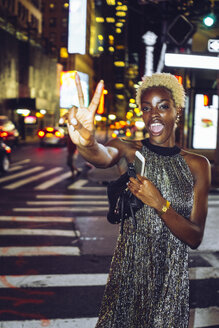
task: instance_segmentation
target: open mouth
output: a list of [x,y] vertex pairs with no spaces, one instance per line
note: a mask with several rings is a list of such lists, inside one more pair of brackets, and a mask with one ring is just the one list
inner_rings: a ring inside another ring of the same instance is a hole
[[152,135],[153,135],[157,136],[161,134],[164,128],[164,125],[162,123],[158,122],[153,122],[155,123],[152,123],[149,125],[149,129]]

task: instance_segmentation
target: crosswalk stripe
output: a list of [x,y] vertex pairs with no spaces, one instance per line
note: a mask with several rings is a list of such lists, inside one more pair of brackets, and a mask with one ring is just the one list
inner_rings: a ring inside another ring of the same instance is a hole
[[46,287],[44,288],[51,287],[64,287],[87,286],[105,286],[107,281],[108,274],[96,274],[63,274],[33,275],[6,276],[4,275],[2,280],[0,275],[0,288],[8,288],[10,285],[17,288],[25,288]]
[[207,279],[218,279],[219,277],[219,268],[217,267],[197,267],[193,268],[190,268],[189,271],[189,276],[190,280]]
[[19,166],[14,166],[9,168],[9,172],[12,172],[20,170],[24,167],[22,166],[17,165]]
[[193,326],[194,328],[201,327],[218,327],[219,325],[219,307],[213,306],[212,307],[206,308],[198,308],[194,309],[194,321]]
[[2,188],[7,189],[15,189],[19,187],[29,183],[37,180],[46,176],[48,176],[52,174],[56,173],[62,170],[64,168],[58,167],[51,169],[40,174],[33,176],[30,177],[22,180],[20,180],[14,183],[8,185]]
[[3,177],[4,178],[0,178],[0,183],[2,182],[9,181],[14,179],[19,178],[26,175],[31,174],[33,173],[41,170],[45,168],[42,166],[38,166],[36,167],[35,167],[31,169],[26,170],[19,173]]
[[[69,201],[55,201],[55,205],[108,205],[108,201],[96,200],[92,201],[87,200],[83,201],[76,201],[73,200]],[[26,201],[27,205],[54,205],[54,202],[52,201]]]
[[52,186],[53,186],[59,182],[64,180],[72,176],[72,173],[71,172],[67,172],[63,174],[58,176],[43,183],[35,187],[34,189],[39,190],[44,190]]
[[69,189],[77,189],[82,187],[89,181],[86,179],[80,179],[78,180],[69,186]]
[[96,324],[98,318],[77,318],[73,319],[44,319],[40,320],[10,321],[6,321],[4,322],[0,321],[0,328],[40,328],[44,327],[59,328],[94,328]]
[[93,195],[95,194],[87,195],[78,194],[76,195],[53,195],[48,194],[44,195],[36,195],[36,198],[39,199],[107,199],[107,195]]
[[27,164],[27,163],[31,162],[31,159],[25,159],[14,163],[12,163],[12,166],[15,165]]
[[80,236],[80,232],[75,230],[67,230],[49,229],[21,229],[23,228],[15,229],[2,229],[1,227],[0,231],[0,235],[33,235],[46,236],[54,236],[73,237],[78,237]]
[[84,186],[87,182],[88,184],[88,180],[84,179],[79,179],[79,180],[68,186],[68,189],[72,190],[76,190],[80,191],[78,190],[95,191],[101,191],[106,190],[106,187],[88,187]]
[[32,208],[34,207],[28,208],[13,208],[12,210],[15,212],[55,212],[81,212],[90,213],[104,211],[108,211],[108,206],[104,207],[105,206],[99,207],[92,207],[88,208],[76,206],[74,207],[50,207]]
[[[0,288],[7,288],[9,283],[11,286],[19,288],[52,287],[61,287],[88,286],[105,286],[107,281],[108,274],[104,273],[94,273],[92,274],[56,274],[38,275],[34,275],[4,276],[4,280],[0,278]],[[190,275],[190,279],[192,280],[216,278],[219,278],[219,274],[218,269],[214,268],[189,268]],[[4,282],[7,281],[7,284]]]
[[80,251],[78,247],[68,246],[40,246],[32,247],[28,246],[20,247],[0,247],[0,255],[3,256],[7,257],[12,256],[44,256],[48,255],[52,256],[61,255],[71,255],[78,256],[80,255]]
[[26,217],[20,216],[0,216],[0,221],[4,221],[19,222],[73,222],[74,220],[75,219],[68,217],[70,218],[64,217],[43,217],[25,216]]

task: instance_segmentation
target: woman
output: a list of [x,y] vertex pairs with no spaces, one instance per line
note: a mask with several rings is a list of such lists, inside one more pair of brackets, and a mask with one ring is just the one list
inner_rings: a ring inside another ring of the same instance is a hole
[[144,207],[136,213],[137,225],[136,230],[132,225],[132,220],[125,220],[123,235],[119,236],[112,262],[98,321],[96,328],[188,328],[189,311],[188,247],[195,249],[200,245],[203,235],[207,211],[207,201],[210,182],[210,165],[206,158],[178,148],[175,143],[175,129],[185,98],[184,89],[173,75],[166,73],[160,73],[144,78],[137,91],[136,101],[142,112],[142,117],[150,139],[139,141],[124,141],[117,139],[109,141],[107,145],[100,145],[95,139],[93,129],[93,120],[103,86],[102,80],[98,85],[92,101],[88,109],[83,107],[83,96],[78,76],[76,80],[80,102],[80,108],[76,111],[72,111],[69,116],[69,132],[73,141],[77,144],[79,152],[94,165],[105,168],[118,163],[121,158],[125,158],[127,162],[133,162],[135,150],[140,150],[146,161],[145,177],[137,175],[137,179],[131,178],[127,188],[144,203]]

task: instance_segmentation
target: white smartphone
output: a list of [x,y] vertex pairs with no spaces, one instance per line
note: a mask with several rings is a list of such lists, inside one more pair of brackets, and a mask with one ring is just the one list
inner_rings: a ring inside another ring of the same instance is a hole
[[138,174],[142,176],[144,175],[145,167],[145,159],[143,155],[138,151],[136,151],[135,154],[135,158],[134,163],[136,174]]

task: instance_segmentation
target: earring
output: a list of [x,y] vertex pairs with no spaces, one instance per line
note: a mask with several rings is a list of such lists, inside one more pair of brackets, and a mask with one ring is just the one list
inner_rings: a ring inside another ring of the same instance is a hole
[[175,121],[176,125],[178,125],[180,121],[180,117],[181,118],[179,113],[177,113],[176,120]]

